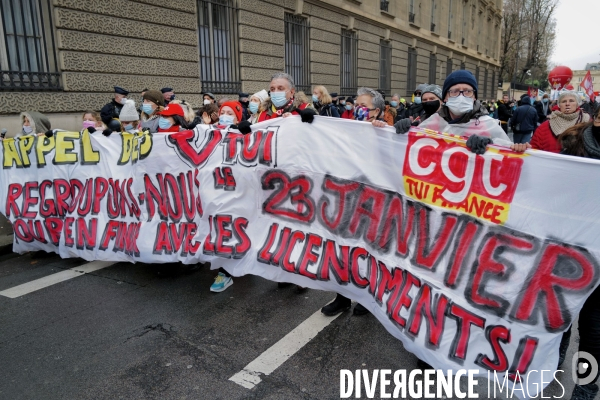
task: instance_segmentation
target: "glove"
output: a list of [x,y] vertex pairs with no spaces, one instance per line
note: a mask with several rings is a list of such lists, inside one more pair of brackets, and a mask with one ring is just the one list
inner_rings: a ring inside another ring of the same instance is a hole
[[97,131],[96,130],[94,127],[88,127],[87,129],[89,134],[92,134]]
[[487,145],[491,144],[492,140],[489,138],[476,135],[472,135],[467,139],[466,145],[473,153],[481,155],[485,153]]
[[49,138],[53,136],[54,135],[54,131],[53,130],[49,130],[45,132],[45,136]]
[[109,129],[114,132],[120,132],[121,130],[121,124],[118,120],[114,119],[112,120],[111,120],[107,126],[107,129]]
[[417,120],[412,121],[411,126],[418,126],[420,124],[420,120],[417,119]]
[[316,114],[316,113],[313,109],[309,108],[307,108],[303,110],[297,108],[294,111],[298,112],[301,117],[302,122],[308,123],[312,123]]
[[111,135],[113,131],[110,129],[106,129],[102,131],[102,134],[107,137]]
[[243,134],[247,134],[251,133],[251,123],[248,121],[241,121],[236,125],[232,125],[231,127],[238,130]]

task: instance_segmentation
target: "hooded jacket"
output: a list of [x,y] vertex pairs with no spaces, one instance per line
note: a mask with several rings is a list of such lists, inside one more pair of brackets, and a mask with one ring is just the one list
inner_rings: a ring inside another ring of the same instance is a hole
[[[528,133],[532,132],[537,126],[538,118],[538,114],[536,108],[530,104],[530,97],[525,95],[522,99],[522,104],[514,112],[512,116],[510,121],[510,125],[514,131],[518,131],[520,133]],[[517,125],[519,125],[519,129],[516,129]]]
[[[25,116],[29,120],[32,131],[30,135],[34,135],[40,133],[44,133],[51,129],[51,125],[50,121],[44,114],[34,111],[28,111],[20,113],[21,121],[23,124]],[[14,136],[17,137],[27,135],[29,135],[24,132],[22,131]]]

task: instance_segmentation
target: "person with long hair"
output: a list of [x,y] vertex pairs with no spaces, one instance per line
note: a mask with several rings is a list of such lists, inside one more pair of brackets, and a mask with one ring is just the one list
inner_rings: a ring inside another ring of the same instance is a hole
[[323,85],[318,85],[313,88],[312,99],[313,105],[315,109],[320,116],[325,116],[339,118],[340,116],[339,112],[336,106],[332,103],[332,98],[328,91]]

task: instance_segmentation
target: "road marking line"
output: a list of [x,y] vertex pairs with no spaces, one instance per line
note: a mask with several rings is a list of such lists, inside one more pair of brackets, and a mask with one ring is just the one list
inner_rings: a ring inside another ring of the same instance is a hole
[[341,314],[331,317],[324,316],[319,309],[301,324],[251,362],[241,371],[232,376],[229,380],[234,382],[248,389],[251,389],[261,382],[260,374],[269,375],[298,351]]
[[16,298],[27,294],[50,286],[70,279],[108,267],[116,263],[117,262],[101,261],[94,261],[74,268],[55,273],[39,279],[29,282],[1,291],[0,290],[0,295],[10,298]]

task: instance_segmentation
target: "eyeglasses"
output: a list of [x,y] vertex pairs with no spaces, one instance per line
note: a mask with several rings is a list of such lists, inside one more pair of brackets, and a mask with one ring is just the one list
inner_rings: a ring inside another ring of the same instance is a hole
[[474,91],[470,89],[462,90],[456,89],[452,89],[448,91],[450,97],[457,97],[461,94],[463,94],[464,97],[473,97],[474,93]]

